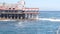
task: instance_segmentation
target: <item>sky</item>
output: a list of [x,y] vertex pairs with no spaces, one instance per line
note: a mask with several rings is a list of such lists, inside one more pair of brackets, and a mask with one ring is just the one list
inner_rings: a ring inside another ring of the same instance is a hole
[[[33,8],[34,7],[39,8],[40,11],[60,11],[60,0],[24,0],[25,2],[25,7],[29,7]],[[0,0],[0,3],[4,2],[9,3],[16,3],[21,0]]]

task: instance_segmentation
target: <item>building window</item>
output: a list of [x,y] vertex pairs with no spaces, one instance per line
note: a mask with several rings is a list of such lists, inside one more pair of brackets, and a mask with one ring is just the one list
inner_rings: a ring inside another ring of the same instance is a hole
[[15,8],[12,9],[15,10]]
[[11,9],[10,7],[9,9]]

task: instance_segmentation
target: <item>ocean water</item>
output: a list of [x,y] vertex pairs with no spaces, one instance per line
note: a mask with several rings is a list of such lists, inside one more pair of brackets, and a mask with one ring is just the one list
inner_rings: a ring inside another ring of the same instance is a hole
[[60,34],[60,12],[58,11],[40,11],[37,19],[35,20],[26,20],[14,21],[0,21],[0,34]]

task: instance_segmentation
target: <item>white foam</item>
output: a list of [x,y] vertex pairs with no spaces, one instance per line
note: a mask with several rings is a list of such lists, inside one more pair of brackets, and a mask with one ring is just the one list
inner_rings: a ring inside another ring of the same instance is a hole
[[18,22],[16,22],[18,23],[14,25],[18,27],[15,28],[22,28],[26,25],[22,24],[25,22],[20,22],[22,21]]
[[17,21],[15,20],[5,19],[7,20],[0,20],[1,21]]
[[59,21],[60,23],[60,19],[48,18],[37,18],[37,20],[42,20],[53,21]]

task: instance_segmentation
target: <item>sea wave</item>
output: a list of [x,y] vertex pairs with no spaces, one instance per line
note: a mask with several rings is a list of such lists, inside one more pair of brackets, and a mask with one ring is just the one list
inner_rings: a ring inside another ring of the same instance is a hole
[[[55,21],[60,22],[60,19],[52,18],[36,18],[36,20],[40,20],[49,21]],[[0,20],[1,21],[18,21],[16,20]]]
[[15,20],[5,19],[7,20],[0,20],[1,21],[17,21]]
[[37,20],[43,20],[52,21],[56,21],[60,22],[60,19],[50,18],[37,18]]

